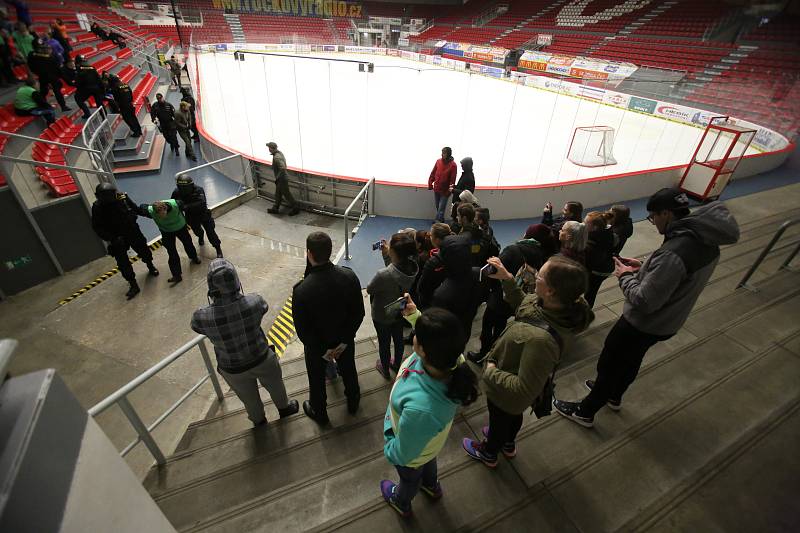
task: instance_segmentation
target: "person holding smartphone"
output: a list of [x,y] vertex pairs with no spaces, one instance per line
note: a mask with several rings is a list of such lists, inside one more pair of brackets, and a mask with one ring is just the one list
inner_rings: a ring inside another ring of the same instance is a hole
[[[370,297],[372,318],[376,330],[378,341],[379,358],[376,362],[376,369],[386,380],[390,379],[389,369],[397,371],[403,358],[404,351],[403,334],[403,321],[400,313],[402,302],[398,303],[405,293],[409,292],[416,278],[418,271],[416,241],[407,233],[395,233],[388,242],[388,266],[378,271],[368,285],[366,290]],[[394,360],[391,359],[391,347],[394,343]]]
[[469,456],[491,468],[496,468],[499,453],[510,459],[516,455],[515,439],[522,425],[523,415],[540,396],[560,359],[565,346],[569,346],[575,335],[585,330],[595,317],[582,295],[587,286],[587,273],[583,266],[563,256],[552,256],[539,270],[535,278],[535,292],[527,295],[516,282],[514,276],[497,257],[490,258],[488,263],[497,269],[491,276],[501,281],[505,299],[514,311],[515,320],[506,328],[488,353],[481,381],[482,388],[486,395],[490,423],[482,429],[484,439],[479,441],[464,437],[462,447]]

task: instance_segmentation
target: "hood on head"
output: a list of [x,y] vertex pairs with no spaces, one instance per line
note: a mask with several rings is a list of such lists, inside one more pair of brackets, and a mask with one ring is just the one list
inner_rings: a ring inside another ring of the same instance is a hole
[[473,159],[470,157],[465,157],[460,162],[464,171],[472,171],[473,167]]
[[715,246],[737,243],[740,236],[740,230],[737,221],[722,202],[716,201],[698,208],[682,219],[672,222],[667,229],[666,237],[671,238],[687,233],[693,233],[703,244]]
[[457,235],[451,235],[444,238],[439,251],[439,255],[446,270],[449,277],[450,276],[471,275],[471,254],[470,247],[471,235],[468,233]]
[[226,297],[230,297],[241,293],[241,286],[237,271],[232,263],[226,259],[219,258],[211,260],[209,267],[207,278],[209,293],[212,298]]

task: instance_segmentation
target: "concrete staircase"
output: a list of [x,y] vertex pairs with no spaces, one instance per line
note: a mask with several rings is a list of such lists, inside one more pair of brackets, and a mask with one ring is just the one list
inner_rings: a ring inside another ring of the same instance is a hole
[[234,39],[234,43],[246,43],[246,40],[243,28],[238,14],[227,14],[227,13],[223,15],[230,29]]
[[534,14],[530,16],[512,28],[504,31],[498,36],[490,41],[490,45],[496,41],[515,31],[519,31],[523,29],[526,24],[548,13],[553,10],[559,8],[569,0],[556,0]]
[[[152,469],[143,483],[172,523],[181,531],[323,530],[372,531],[432,530],[451,531],[522,531],[536,524],[536,530],[573,531],[710,530],[797,530],[798,520],[794,502],[800,460],[794,452],[800,431],[800,313],[800,273],[776,270],[800,234],[797,227],[767,259],[754,277],[758,292],[733,288],[783,220],[800,216],[800,208],[786,208],[743,224],[741,242],[723,249],[720,262],[684,328],[667,342],[657,344],[650,352],[619,413],[601,410],[591,431],[581,428],[555,414],[541,421],[526,415],[517,443],[519,455],[513,460],[502,459],[495,472],[468,458],[459,446],[462,436],[476,437],[488,420],[484,398],[459,412],[439,460],[439,472],[446,496],[433,504],[420,494],[414,502],[414,518],[405,523],[379,498],[378,481],[396,475],[383,456],[382,423],[391,386],[373,369],[378,350],[372,336],[356,343],[356,363],[362,390],[361,408],[355,416],[347,415],[341,382],[328,387],[332,428],[322,429],[300,414],[253,431],[238,399],[229,393],[224,403],[213,407],[206,418],[190,425],[166,466]],[[557,397],[574,400],[586,394],[582,381],[591,377],[605,337],[621,311],[623,299],[617,285],[610,283],[598,294],[595,321],[563,359],[557,375]],[[308,394],[302,353],[281,360],[287,391],[301,402]],[[269,420],[277,420],[277,410],[269,400],[264,403]]]
[[629,35],[635,31],[660,15],[678,3],[676,0],[668,0],[662,3],[661,3],[638,19],[624,27],[617,33],[624,35]]
[[685,97],[707,84],[715,81],[724,71],[729,70],[732,66],[737,64],[743,59],[747,57],[753,52],[758,49],[758,46],[752,45],[739,45],[736,49],[732,50],[729,54],[719,59],[718,62],[704,69],[703,72],[695,75],[693,81],[677,88],[682,97]]

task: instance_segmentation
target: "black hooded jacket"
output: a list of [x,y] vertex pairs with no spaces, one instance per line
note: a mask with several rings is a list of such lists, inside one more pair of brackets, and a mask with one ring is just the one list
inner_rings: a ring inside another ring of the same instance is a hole
[[631,220],[627,219],[624,223],[618,226],[612,226],[612,232],[613,230],[615,244],[613,250],[614,255],[618,256],[625,244],[628,238],[632,237],[633,231],[633,225]]
[[[546,255],[538,241],[532,238],[518,241],[507,246],[500,252],[499,258],[504,266],[512,275],[516,275],[521,267],[526,264],[538,270],[542,267],[546,259]],[[487,299],[487,306],[491,307],[495,311],[504,313],[509,317],[513,314],[513,310],[504,299],[502,288],[499,282],[495,283],[498,280],[491,280],[491,286],[489,295]]]
[[475,179],[473,171],[473,163],[472,158],[467,157],[461,161],[462,167],[462,173],[454,187],[453,203],[457,203],[459,193],[465,190],[469,190],[471,193],[475,193]]
[[441,307],[450,311],[460,317],[469,311],[473,304],[473,296],[472,292],[475,284],[471,261],[470,237],[467,233],[455,236],[447,236],[443,241],[438,255],[444,270],[445,278],[433,293],[432,306]]
[[136,204],[124,193],[118,193],[117,200],[110,202],[95,201],[92,206],[92,227],[100,238],[109,242],[118,237],[131,237],[141,235],[141,231],[137,223],[139,210]]
[[608,274],[614,271],[614,264],[613,260],[614,248],[614,234],[610,228],[606,228],[602,230],[591,231],[588,235],[588,243],[585,252],[585,264],[589,272],[596,275],[604,274]]
[[212,215],[207,206],[206,196],[203,188],[197,185],[192,184],[190,191],[189,188],[176,187],[171,196],[172,199],[183,201],[184,210],[187,220],[201,220],[206,217]]

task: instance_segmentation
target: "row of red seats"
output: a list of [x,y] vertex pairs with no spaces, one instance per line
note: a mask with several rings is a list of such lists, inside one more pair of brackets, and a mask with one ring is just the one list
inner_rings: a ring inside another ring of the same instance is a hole
[[133,102],[137,116],[144,104],[144,98],[149,96],[149,94],[152,90],[158,78],[149,72],[148,71],[133,90]]
[[[68,170],[36,165],[35,170],[41,182],[48,187],[50,194],[57,197],[63,197],[78,193],[78,189]],[[34,142],[31,155],[32,159],[39,162],[63,165],[67,164],[64,154],[58,146],[41,142]]]

